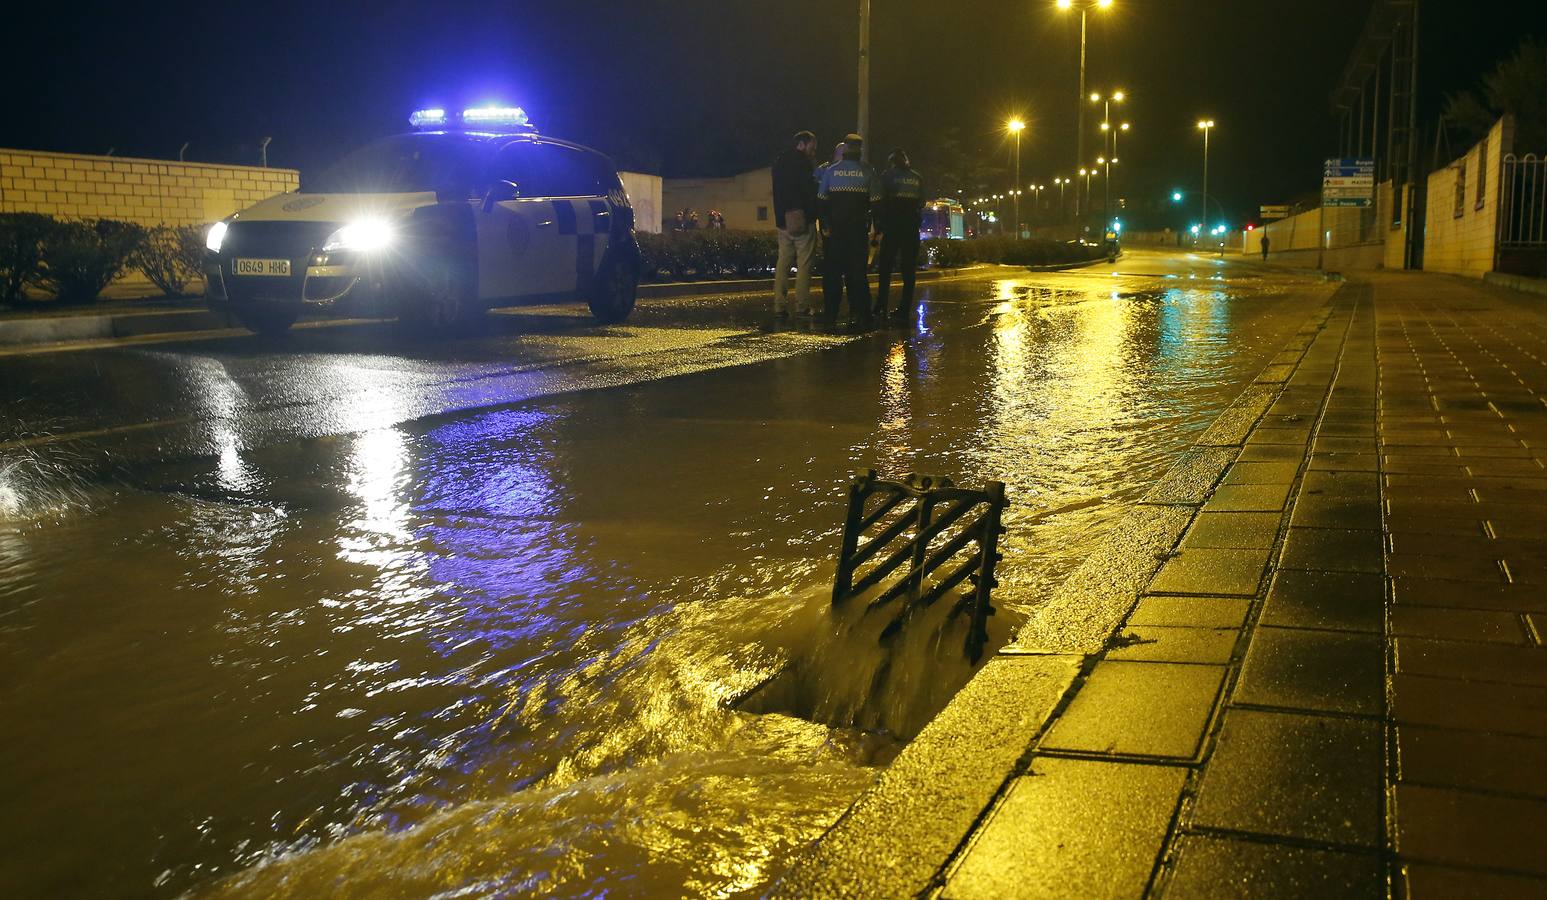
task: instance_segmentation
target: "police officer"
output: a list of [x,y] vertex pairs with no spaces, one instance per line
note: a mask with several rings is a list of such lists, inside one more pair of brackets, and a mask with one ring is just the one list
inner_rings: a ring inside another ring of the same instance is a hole
[[[856,327],[863,329],[871,327],[871,303],[867,279],[868,254],[872,207],[880,198],[879,182],[873,170],[861,160],[862,140],[860,135],[851,133],[845,137],[843,158],[823,171],[818,191],[819,211],[823,232],[827,237],[825,269],[841,279],[848,295],[850,313]],[[824,287],[824,323],[830,327],[836,324],[841,297],[838,292]]]
[[[822,238],[824,261],[822,267],[822,287],[824,298],[829,297],[841,298],[843,291],[843,282],[842,275],[833,263],[826,261],[826,257],[830,256],[831,240],[824,232]],[[814,173],[815,184],[813,188],[813,192],[819,189],[824,175],[830,167],[842,162],[846,143],[841,139],[835,146],[828,160],[817,167]],[[818,318],[822,317],[819,313]]]
[[903,318],[912,310],[922,221],[923,179],[910,165],[909,157],[903,149],[894,149],[888,157],[889,167],[880,177],[881,198],[877,213],[877,228],[881,233],[879,260],[879,295],[876,307],[876,314],[884,317],[887,312],[892,273],[900,268],[902,279],[902,293],[893,315]]

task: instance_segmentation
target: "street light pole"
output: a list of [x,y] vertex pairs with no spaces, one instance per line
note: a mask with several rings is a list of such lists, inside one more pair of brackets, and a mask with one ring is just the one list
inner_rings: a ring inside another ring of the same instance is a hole
[[868,148],[871,142],[869,128],[870,107],[869,86],[871,0],[860,0],[860,18],[858,68],[858,121],[859,133],[864,139],[861,152],[868,156]]
[[1202,221],[1206,228],[1207,217],[1208,179],[1209,157],[1209,143],[1210,133],[1215,124],[1214,119],[1199,120],[1197,127],[1203,131],[1204,135],[1203,193],[1204,197]]
[[1017,189],[1014,193],[1014,206],[1015,234],[1018,239],[1021,232],[1021,223],[1019,207],[1020,161],[1021,134],[1025,127],[1025,122],[1016,117],[1010,120],[1006,127],[1015,136],[1015,153],[1014,176]]
[[[1076,142],[1076,166],[1084,157],[1084,99],[1086,95],[1086,58],[1087,12],[1093,6],[1105,9],[1111,6],[1115,0],[1084,0],[1079,4],[1080,18],[1079,82],[1078,92]],[[1057,0],[1057,7],[1062,10],[1071,10],[1075,5],[1076,0]],[[1080,201],[1077,185],[1074,201],[1076,219],[1080,213]]]

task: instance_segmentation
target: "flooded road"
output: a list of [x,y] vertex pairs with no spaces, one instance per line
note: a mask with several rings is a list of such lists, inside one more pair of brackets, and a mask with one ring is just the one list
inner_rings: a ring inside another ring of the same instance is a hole
[[[0,359],[9,412],[0,427],[0,798],[0,892],[8,895],[451,896],[502,894],[754,895],[845,809],[907,737],[736,711],[726,705],[814,646],[833,647],[827,600],[847,478],[865,468],[1007,481],[1011,501],[993,638],[1001,642],[1254,376],[1328,290],[1322,283],[1193,257],[1135,253],[1115,265],[1047,276],[1004,271],[927,286],[913,327],[856,338],[761,332],[757,297],[647,301],[627,328],[596,329],[566,309],[498,318],[487,338],[419,346],[379,327],[303,332],[286,344],[229,341]],[[971,672],[945,652],[899,661],[920,685],[919,725]],[[841,646],[816,663],[840,675],[880,649]]]

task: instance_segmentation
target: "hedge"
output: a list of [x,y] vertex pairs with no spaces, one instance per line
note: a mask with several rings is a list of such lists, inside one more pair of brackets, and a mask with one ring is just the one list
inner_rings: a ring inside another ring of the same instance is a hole
[[198,226],[159,226],[147,229],[136,224],[108,219],[82,219],[60,220],[34,213],[0,213],[0,303],[16,303],[26,299],[26,288],[48,291],[56,303],[84,303],[96,299],[104,288],[132,266],[169,296],[182,296],[189,285],[200,277],[203,246],[203,229]]

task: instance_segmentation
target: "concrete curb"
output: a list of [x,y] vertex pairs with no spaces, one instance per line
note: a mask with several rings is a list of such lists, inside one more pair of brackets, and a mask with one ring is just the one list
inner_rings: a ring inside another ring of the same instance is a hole
[[1483,275],[1483,280],[1488,283],[1520,292],[1538,294],[1547,294],[1547,279],[1536,278],[1497,272],[1488,272]]
[[206,330],[227,327],[226,317],[204,309],[131,311],[96,315],[78,315],[24,318],[0,320],[0,346],[59,343],[72,341],[97,340],[153,334]]

